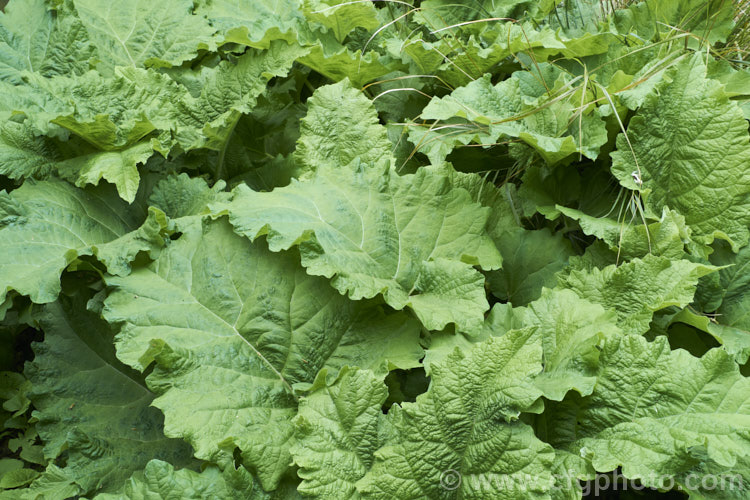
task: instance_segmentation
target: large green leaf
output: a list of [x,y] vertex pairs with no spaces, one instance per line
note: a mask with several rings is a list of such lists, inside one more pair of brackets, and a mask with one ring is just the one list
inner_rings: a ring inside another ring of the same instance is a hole
[[[683,215],[696,241],[709,244],[716,238],[727,239],[735,251],[747,243],[750,236],[750,175],[745,167],[750,161],[750,148],[747,124],[740,108],[726,96],[720,83],[706,78],[706,68],[698,54],[679,62],[664,74],[664,82],[651,92],[638,112],[630,121],[627,131],[628,139],[622,133],[617,140],[618,151],[612,153],[612,172],[626,188],[642,190],[646,195],[646,204],[654,213],[661,213],[665,205]],[[636,184],[636,177],[643,184]]]
[[391,144],[388,139],[385,127],[379,124],[376,111],[371,101],[361,92],[351,87],[349,81],[345,80],[336,84],[322,87],[307,101],[309,109],[306,117],[301,120],[301,134],[295,154],[296,161],[311,170],[322,169],[333,169],[350,164],[356,158],[367,164],[376,164],[380,158],[390,158]]
[[90,44],[82,24],[75,16],[50,9],[45,0],[16,0],[6,7],[4,12],[0,12],[0,80],[18,84],[22,82],[24,71],[38,72],[46,76],[70,74],[80,74],[89,69],[89,59],[93,56],[95,48]]
[[290,45],[282,41],[275,41],[270,44],[267,50],[250,50],[237,59],[234,63],[222,62],[216,68],[204,69],[197,76],[200,87],[200,94],[195,97],[186,93],[175,103],[173,112],[170,103],[164,103],[168,108],[155,115],[155,120],[160,118],[162,113],[172,121],[176,140],[184,150],[188,150],[203,147],[220,151],[225,150],[227,143],[241,115],[251,111],[257,99],[266,89],[267,84],[273,77],[286,76],[296,59],[308,51],[297,45]]
[[[737,365],[723,350],[715,349],[699,359],[682,350],[671,351],[666,338],[662,337],[649,344],[642,336],[631,336],[609,338],[602,350],[596,388],[591,396],[550,408],[545,418],[555,426],[548,425],[550,442],[570,456],[568,464],[585,476],[593,477],[593,470],[608,471],[622,467],[622,473],[628,478],[639,479],[647,486],[659,486],[662,480],[672,476],[679,485],[699,486],[707,467],[715,473],[740,473],[747,478],[749,472],[743,465],[750,454],[750,437],[747,431],[750,421],[750,382],[739,373]],[[712,492],[708,491],[695,492],[698,498],[728,498],[721,495],[732,493],[720,491]]]
[[[514,315],[521,324],[528,327],[536,327],[541,339],[544,355],[544,371],[536,377],[536,383],[547,398],[560,401],[568,391],[574,390],[583,395],[589,394],[593,391],[596,381],[595,375],[599,356],[598,346],[602,338],[607,335],[618,335],[620,331],[616,324],[616,315],[611,311],[606,311],[601,306],[582,299],[569,290],[544,290],[541,297],[524,308],[514,310]],[[491,322],[488,326],[492,329]]]
[[535,377],[535,384],[548,399],[560,401],[571,389],[583,395],[591,394],[596,381],[595,376],[598,363],[598,345],[606,335],[617,335],[622,333],[616,324],[616,314],[612,311],[607,311],[601,306],[579,297],[570,290],[557,290],[544,289],[539,298],[525,307],[512,308],[507,304],[496,304],[489,315],[482,330],[471,336],[441,333],[433,336],[424,361],[427,370],[431,370],[434,363],[444,360],[457,348],[463,352],[468,352],[478,343],[492,337],[501,337],[509,331],[519,328],[535,328],[543,350],[544,370]]
[[[493,270],[501,264],[500,256],[485,230],[488,210],[471,201],[471,195],[461,186],[466,182],[449,169],[421,169],[415,175],[399,176],[389,167],[387,158],[375,164],[387,152],[388,142],[384,129],[376,124],[373,106],[344,83],[321,88],[314,96],[299,142],[309,172],[306,179],[268,193],[259,193],[241,185],[236,188],[230,203],[213,205],[214,214],[228,212],[235,231],[252,239],[268,233],[269,249],[277,252],[299,244],[303,264],[311,274],[332,277],[332,285],[353,299],[369,298],[382,294],[388,304],[397,309],[411,307],[428,329],[442,329],[447,323],[455,323],[462,329],[478,327],[487,306],[482,277],[471,265]],[[356,123],[340,106],[343,98],[358,110]]]
[[374,4],[369,2],[354,3],[346,0],[304,0],[302,3],[304,7],[303,10],[306,18],[320,24],[328,30],[332,31],[338,41],[342,43],[353,29],[359,27],[372,31],[378,28],[380,24]]
[[531,377],[541,370],[541,346],[533,329],[511,331],[503,337],[489,339],[465,355],[457,351],[441,363],[433,365],[432,382],[427,393],[418,397],[417,402],[392,407],[387,417],[394,430],[386,444],[375,453],[375,463],[365,477],[357,483],[357,488],[368,497],[387,499],[447,498],[538,499],[549,498],[550,468],[554,455],[552,448],[538,440],[529,426],[513,419],[522,410],[531,409],[540,394],[533,386]]
[[96,495],[95,500],[149,500],[166,499],[203,499],[226,500],[241,498],[249,500],[267,500],[299,497],[293,487],[284,488],[282,493],[270,494],[262,490],[249,472],[242,467],[235,469],[230,466],[224,472],[212,464],[199,473],[188,469],[177,470],[169,463],[159,460],[152,460],[147,464],[142,472],[136,473],[117,493],[107,493]]
[[616,252],[621,260],[626,260],[638,257],[642,257],[650,253],[674,259],[678,259],[685,255],[685,244],[690,244],[690,229],[686,226],[684,217],[669,208],[665,207],[658,222],[647,221],[647,225],[637,216],[630,214],[618,221],[614,218],[609,216],[595,217],[574,209],[564,207],[557,205],[556,209],[565,215],[577,221],[584,233],[595,236],[607,244],[612,251]]
[[79,189],[61,181],[36,182],[29,180],[20,188],[10,193],[0,192],[0,251],[6,256],[0,264],[0,298],[11,290],[30,297],[33,302],[44,303],[54,301],[60,291],[60,273],[79,256],[94,255],[114,274],[126,274],[130,269],[130,263],[140,251],[149,251],[153,256],[165,241],[162,232],[167,222],[159,210],[151,210],[147,216],[138,204],[129,206],[120,199],[110,187]]
[[165,116],[163,107],[182,93],[179,87],[166,76],[147,70],[122,68],[110,79],[92,71],[76,78],[60,77],[49,79],[34,78],[30,81],[51,101],[56,100],[65,105],[68,109],[45,111],[42,116],[75,134],[100,150],[115,150],[134,144],[160,128],[165,128]]
[[266,233],[270,249],[277,252],[299,244],[303,264],[311,274],[332,277],[333,286],[353,299],[369,298],[382,294],[388,304],[397,309],[410,307],[428,329],[442,329],[447,323],[456,323],[460,328],[471,329],[481,323],[483,314],[489,307],[485,298],[483,276],[471,267],[476,264],[485,269],[498,268],[501,261],[500,256],[485,230],[488,210],[472,202],[468,191],[451,185],[450,173],[437,169],[421,169],[414,175],[398,176],[387,166],[375,167],[354,164],[337,169],[320,170],[310,181],[297,182],[269,193],[254,192],[244,186],[236,188],[231,203],[214,206],[215,213],[228,212],[235,230],[253,240]]
[[[93,71],[77,78],[59,77],[50,79],[32,78],[30,88],[4,107],[13,114],[23,113],[28,118],[24,124],[6,123],[0,134],[0,150],[9,154],[9,162],[0,167],[0,171],[15,178],[37,176],[54,169],[78,185],[97,184],[102,177],[115,184],[122,198],[132,203],[140,181],[137,165],[145,163],[158,149],[165,157],[176,144],[183,150],[205,148],[222,151],[216,173],[221,177],[221,164],[228,142],[241,115],[250,112],[271,78],[286,75],[297,57],[307,50],[276,41],[265,51],[252,50],[232,62],[224,61],[214,68],[205,68],[195,76],[200,86],[200,93],[194,97],[188,89],[167,76],[153,71],[135,68],[118,68],[112,78],[105,77]],[[49,135],[60,134],[60,127],[81,140],[65,142],[38,137],[38,131]]]
[[152,458],[167,460],[177,466],[190,464],[191,448],[180,440],[165,438],[162,432],[163,415],[150,405],[155,397],[146,387],[142,376],[117,360],[112,343],[113,335],[107,324],[85,309],[85,297],[78,295],[72,299],[62,296],[57,303],[46,305],[36,318],[45,332],[45,342],[34,344],[35,358],[25,369],[33,387],[30,395],[35,408],[36,427],[45,443],[45,456],[55,458],[67,449],[66,475],[86,492],[94,490],[114,491],[135,471],[139,470]]
[[14,179],[37,178],[46,178],[54,171],[61,177],[74,183],[78,186],[97,185],[103,179],[115,185],[120,195],[125,201],[133,202],[138,191],[140,180],[138,165],[143,164],[153,155],[153,150],[149,142],[140,142],[123,149],[108,151],[100,151],[81,141],[75,140],[68,143],[61,143],[54,139],[38,136],[30,125],[9,121],[0,126],[0,153],[7,159],[0,167],[0,173]]
[[267,48],[272,40],[284,40],[291,44],[297,42],[297,32],[304,28],[305,20],[298,8],[300,3],[296,0],[200,0],[197,4],[196,13],[207,17],[210,22],[219,32],[219,37],[226,43],[236,43],[258,48]]
[[376,302],[351,302],[329,286],[325,279],[306,275],[294,253],[277,254],[267,251],[261,241],[254,244],[233,233],[226,220],[202,223],[198,217],[182,219],[176,228],[183,233],[149,268],[140,269],[123,278],[107,277],[107,284],[115,288],[105,302],[104,315],[109,322],[125,324],[117,339],[118,358],[142,371],[155,361],[156,366],[146,382],[160,396],[152,403],[165,413],[165,433],[186,438],[194,447],[199,458],[231,461],[231,448],[239,446],[244,462],[257,473],[265,489],[273,489],[290,465],[289,447],[294,443],[292,420],[297,406],[294,383],[311,383],[320,369],[327,368],[333,377],[344,364],[383,371],[385,361],[398,368],[416,367],[421,356],[417,324],[402,313],[386,315]]
[[[455,132],[447,136],[450,142],[462,141],[461,136],[467,136],[481,143],[494,144],[501,137],[517,138],[529,145],[550,164],[556,163],[575,153],[580,153],[594,160],[598,155],[599,149],[607,140],[605,123],[597,113],[585,114],[574,117],[574,105],[563,100],[556,99],[539,106],[524,103],[522,81],[518,76],[502,81],[496,85],[492,84],[491,74],[485,76],[457,89],[449,95],[441,98],[433,98],[421,115],[421,119],[446,121],[455,118],[461,118],[470,121],[468,125],[456,125]],[[416,144],[423,142],[424,132],[415,127],[410,134],[410,140]],[[425,152],[434,161],[441,159],[437,149],[431,153],[429,149]]]
[[74,0],[75,7],[90,36],[91,42],[97,46],[101,63],[98,65],[111,71],[114,66],[130,66],[134,67],[155,66],[175,66],[195,57],[199,49],[210,49],[213,45],[212,35],[215,31],[204,17],[192,14],[193,4],[192,0],[168,0],[157,2],[138,0],[123,2],[109,2],[102,0]]
[[381,377],[376,377],[369,371],[344,368],[334,383],[326,384],[326,372],[322,372],[311,389],[311,393],[301,400],[296,424],[298,441],[291,450],[295,463],[301,467],[297,474],[304,480],[298,490],[305,495],[327,498],[334,497],[359,498],[355,485],[370,469],[374,461],[374,452],[385,442],[387,434],[382,417],[382,406],[389,394]]
[[654,312],[672,306],[684,307],[692,301],[699,278],[713,272],[716,268],[684,260],[670,260],[666,258],[647,255],[642,259],[635,259],[619,266],[612,265],[603,269],[573,270],[568,274],[560,277],[560,287],[569,288],[576,292],[580,297],[613,310],[617,313],[618,323],[627,333],[645,333],[648,329]]
[[568,258],[574,254],[571,244],[559,234],[553,235],[549,230],[531,231],[518,228],[493,237],[503,258],[503,268],[488,274],[489,288],[495,296],[516,306],[525,305],[539,297],[543,287],[553,287],[556,282],[555,274],[567,265]]

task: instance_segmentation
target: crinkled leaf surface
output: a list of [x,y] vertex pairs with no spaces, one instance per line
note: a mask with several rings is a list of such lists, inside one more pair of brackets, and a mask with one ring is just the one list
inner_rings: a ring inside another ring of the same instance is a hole
[[204,17],[192,15],[193,2],[189,0],[166,0],[158,2],[151,2],[147,0],[137,0],[125,2],[109,2],[102,0],[74,0],[75,8],[88,32],[92,43],[96,45],[101,63],[104,67],[123,66],[142,67],[147,66],[175,66],[196,56],[199,49],[208,49],[213,45],[212,36],[215,31]]
[[648,255],[642,259],[635,259],[619,266],[612,265],[603,269],[573,270],[568,274],[559,278],[559,287],[572,289],[580,297],[617,312],[618,323],[627,333],[646,333],[654,312],[670,306],[684,307],[692,301],[699,278],[713,272],[716,268],[684,260],[670,260],[666,258]]
[[687,475],[700,473],[694,468],[703,460],[713,463],[717,470],[728,472],[750,453],[748,430],[750,386],[747,379],[741,375],[735,362],[721,349],[713,349],[699,360],[682,350],[671,351],[665,337],[650,343],[640,336],[611,337],[603,347],[597,376],[598,382],[591,396],[580,400],[578,404],[566,403],[546,416],[561,429],[575,430],[566,437],[564,433],[556,431],[555,445],[581,458],[599,471],[612,470],[620,466],[625,477],[640,478],[647,486],[654,486],[659,477],[674,476],[678,484],[685,484]]
[[163,243],[162,229],[166,222],[158,210],[150,212],[147,219],[142,207],[135,204],[128,207],[110,187],[79,189],[61,181],[34,182],[29,180],[20,188],[10,193],[0,192],[0,250],[7,256],[0,265],[0,293],[4,296],[10,289],[29,296],[34,303],[45,303],[54,301],[60,290],[60,275],[65,267],[81,255],[93,255],[99,258],[112,274],[126,274],[130,269],[130,263],[140,251],[155,252]]
[[[173,123],[168,123],[175,131],[175,140],[186,150],[204,147],[217,150],[224,150],[241,114],[250,112],[260,94],[264,92],[270,78],[286,75],[297,58],[308,51],[297,45],[290,45],[282,41],[275,41],[269,45],[267,50],[251,50],[239,57],[235,63],[222,62],[215,68],[205,69],[197,76],[200,83],[200,93],[197,97],[184,93],[174,105],[173,110],[168,102],[166,114]],[[154,119],[161,119],[162,110]]]
[[[545,289],[539,299],[533,302],[528,307],[514,310],[514,315],[521,324],[527,327],[535,326],[541,338],[544,355],[544,372],[536,377],[536,383],[547,398],[559,401],[572,389],[583,395],[589,394],[593,391],[596,380],[595,376],[599,355],[597,348],[601,339],[608,335],[617,335],[621,331],[616,325],[616,315],[611,311],[605,311],[603,307],[580,298],[574,292],[567,290],[551,290]],[[493,330],[491,322],[488,327]]]
[[371,101],[361,92],[351,87],[347,80],[339,83],[322,87],[308,100],[309,111],[306,117],[301,120],[301,134],[295,153],[296,161],[311,170],[322,169],[332,169],[349,164],[357,158],[365,164],[374,164],[383,158],[391,158],[391,146],[385,127],[379,124],[376,111]]
[[[204,68],[196,77],[200,83],[200,93],[196,96],[167,76],[137,68],[118,68],[110,79],[92,71],[76,78],[60,77],[49,79],[33,78],[26,97],[8,105],[9,112],[26,114],[30,124],[7,123],[0,135],[0,149],[9,152],[10,160],[1,170],[16,178],[44,173],[53,168],[78,185],[95,184],[102,178],[115,184],[122,198],[129,202],[134,199],[141,178],[136,167],[153,155],[155,148],[165,155],[177,144],[184,150],[203,148],[224,151],[241,115],[249,112],[270,79],[276,76],[285,76],[298,56],[307,52],[304,48],[276,41],[265,51],[250,51],[233,62],[223,62],[214,68]],[[85,141],[84,145],[58,142],[37,137],[36,128],[47,134],[57,133],[60,127]],[[49,128],[48,122],[53,122],[58,128]]]
[[327,385],[325,381],[326,372],[322,372],[309,394],[301,400],[298,415],[296,419],[297,441],[291,450],[295,463],[301,467],[298,473],[303,480],[298,489],[302,494],[319,497],[334,497],[359,498],[355,485],[370,469],[374,461],[374,453],[384,442],[387,436],[381,408],[388,395],[388,391],[381,377],[376,377],[370,371],[344,368],[334,383]]
[[181,440],[165,438],[162,431],[163,417],[158,410],[150,406],[155,396],[146,387],[142,376],[117,360],[112,343],[113,335],[106,323],[85,309],[85,299],[79,296],[72,299],[61,297],[59,301],[45,306],[37,317],[46,334],[45,341],[34,345],[36,355],[33,362],[27,365],[26,372],[33,385],[31,397],[36,409],[37,428],[45,443],[45,456],[54,458],[67,448],[66,475],[86,492],[95,489],[111,491],[119,487],[133,472],[141,469],[150,458],[160,458],[179,466],[189,465],[191,457],[190,447]]
[[0,166],[0,174],[15,179],[22,179],[26,177],[44,177],[51,172],[56,162],[62,160],[63,156],[58,146],[48,139],[34,136],[34,131],[29,125],[10,121],[6,121],[0,125],[0,154],[4,158]]
[[338,41],[342,42],[354,28],[361,27],[371,31],[379,28],[380,22],[377,16],[377,11],[372,3],[354,3],[344,0],[303,0],[305,17],[319,23],[327,29],[332,31]]
[[[622,134],[617,139],[618,151],[612,154],[613,160],[612,171],[624,186],[648,192],[646,203],[657,214],[666,206],[680,213],[692,230],[694,239],[703,243],[711,243],[714,238],[727,239],[735,251],[746,244],[750,236],[750,176],[745,168],[750,160],[750,151],[747,124],[740,108],[727,97],[720,83],[706,78],[706,68],[699,55],[680,61],[664,75],[665,81],[649,94],[643,105],[630,122],[627,131],[633,151]],[[642,181],[642,187],[635,184],[632,172],[637,172]]]
[[716,273],[701,280],[696,293],[695,307],[709,315],[699,315],[690,310],[683,310],[674,320],[688,324],[708,333],[718,340],[729,353],[735,355],[739,363],[744,364],[750,354],[750,318],[748,314],[748,305],[750,301],[750,278],[747,270],[750,256],[750,247],[744,247],[736,254],[732,252],[728,244],[715,244],[710,259],[711,264],[723,267]]
[[416,323],[400,313],[385,315],[380,306],[372,302],[352,302],[331,288],[324,279],[307,275],[298,263],[295,253],[275,254],[233,233],[226,220],[202,223],[194,217],[177,226],[182,235],[148,268],[138,270],[124,278],[109,277],[106,283],[115,288],[105,302],[104,315],[108,321],[125,324],[117,340],[118,358],[143,371],[153,360],[157,364],[146,382],[159,396],[153,403],[165,413],[165,433],[186,438],[194,447],[199,458],[219,460],[228,441],[240,448],[244,462],[257,473],[265,489],[274,489],[290,464],[289,448],[294,440],[291,420],[296,413],[297,402],[292,387],[295,383],[312,382],[320,369],[327,366],[332,375],[345,364],[381,370],[384,360],[403,368],[415,367],[422,355]]
[[[149,462],[141,473],[133,476],[119,492],[96,495],[96,500],[154,500],[168,498],[178,498],[227,500],[239,498],[254,500],[269,500],[273,498],[283,498],[279,495],[271,495],[262,490],[250,473],[242,467],[235,469],[231,466],[222,471],[215,466],[210,466],[200,472],[184,469],[176,470],[171,464],[157,459]],[[296,492],[287,490],[288,498],[294,498]]]
[[297,40],[297,32],[304,26],[305,20],[298,8],[300,3],[296,0],[200,0],[197,4],[196,13],[205,16],[219,32],[219,36],[225,42],[237,43],[258,48],[267,48],[272,40],[285,40],[291,44]]
[[[472,202],[468,192],[451,186],[449,174],[437,169],[422,169],[413,175],[399,176],[389,169],[353,164],[342,168],[320,171],[309,181],[297,182],[269,193],[254,192],[243,186],[236,188],[231,203],[213,206],[216,213],[227,211],[236,231],[253,239],[266,233],[270,249],[277,252],[299,244],[303,264],[310,274],[331,277],[333,286],[353,299],[367,298],[382,294],[388,304],[397,309],[411,307],[428,329],[442,329],[447,323],[456,323],[460,328],[469,329],[481,322],[483,312],[488,309],[481,275],[470,266],[478,265],[487,270],[500,266],[500,256],[485,231],[488,210]],[[452,308],[457,295],[465,297],[463,307]]]
[[[463,118],[474,123],[470,126],[464,126],[465,134],[476,136],[479,141],[492,144],[501,136],[519,138],[538,152],[548,163],[553,164],[577,152],[591,158],[596,158],[600,147],[607,139],[604,122],[597,115],[583,115],[579,124],[577,118],[573,124],[573,105],[565,102],[554,102],[543,107],[534,107],[523,103],[520,78],[510,78],[493,86],[489,73],[483,77],[457,89],[449,96],[433,99],[424,110],[421,117],[430,120],[448,120],[455,117]],[[421,130],[415,129],[410,138],[415,144],[420,142]],[[584,133],[582,141],[578,136],[580,131]],[[447,135],[452,140],[456,140],[451,137],[456,133]]]
[[[489,269],[500,267],[500,255],[484,229],[489,210],[472,202],[468,191],[453,185],[455,178],[450,169],[421,169],[414,175],[397,176],[385,161],[374,164],[387,149],[385,129],[377,125],[371,104],[344,83],[321,88],[315,95],[299,141],[309,169],[314,171],[303,180],[267,193],[254,192],[242,184],[235,189],[231,203],[213,205],[214,213],[228,212],[235,231],[252,239],[267,233],[270,250],[278,252],[299,244],[303,264],[310,274],[333,277],[332,286],[354,299],[369,298],[382,294],[388,304],[397,309],[410,306],[428,329],[442,329],[447,323],[456,323],[461,329],[473,328],[481,322],[481,315],[488,307],[484,294],[482,277],[471,265]],[[364,120],[352,127],[352,119],[339,108],[342,98],[352,103]],[[317,118],[327,118],[327,128],[345,132],[346,141],[338,141],[339,136],[324,131],[317,122]],[[455,299],[461,301],[461,308],[453,307]]]
[[[369,473],[357,483],[358,490],[373,498],[468,498],[534,499],[549,498],[549,468],[555,455],[552,448],[538,440],[529,426],[512,418],[518,415],[519,410],[529,409],[541,394],[532,385],[531,377],[541,370],[541,346],[532,329],[511,331],[503,337],[489,339],[466,354],[457,351],[443,362],[433,366],[432,381],[428,392],[418,397],[417,402],[391,408],[387,418],[395,430],[386,444],[375,453],[375,462]],[[485,485],[491,481],[502,481],[502,488],[487,489]],[[530,484],[522,480],[524,473],[534,477]]]
[[543,349],[544,370],[535,377],[535,384],[548,399],[560,401],[570,389],[586,396],[591,393],[595,384],[598,355],[597,347],[605,336],[621,334],[615,313],[579,297],[572,290],[544,289],[541,293],[541,297],[524,307],[511,308],[509,304],[496,304],[486,320],[482,330],[470,336],[457,334],[433,336],[424,363],[429,374],[434,363],[445,359],[457,348],[462,352],[468,352],[478,343],[492,337],[501,337],[509,331],[519,328],[535,328]]
[[5,8],[5,12],[0,12],[0,80],[18,84],[22,82],[24,71],[38,72],[46,76],[83,73],[90,68],[89,61],[95,49],[89,42],[87,34],[78,18],[68,13],[52,10],[44,0],[29,0],[21,2],[14,2]]

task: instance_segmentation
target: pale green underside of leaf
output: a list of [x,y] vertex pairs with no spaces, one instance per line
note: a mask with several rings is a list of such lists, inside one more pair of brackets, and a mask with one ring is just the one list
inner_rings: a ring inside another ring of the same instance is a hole
[[[195,96],[167,76],[138,68],[118,68],[112,78],[106,77],[92,71],[76,78],[62,77],[47,79],[33,77],[20,95],[4,105],[9,116],[21,113],[26,116],[26,123],[6,123],[0,132],[0,152],[8,154],[8,162],[3,162],[0,172],[15,178],[44,175],[53,170],[78,185],[97,184],[102,178],[116,185],[122,199],[132,202],[138,189],[140,178],[137,166],[144,163],[158,150],[165,156],[176,146],[186,151],[202,148],[223,151],[241,114],[250,112],[271,78],[286,75],[295,60],[308,50],[281,42],[273,42],[267,51],[251,51],[238,58],[235,63],[225,62],[196,74],[202,90]],[[38,132],[50,135],[74,134],[84,141],[64,143],[39,136]]]
[[268,252],[261,241],[254,244],[234,234],[226,221],[204,222],[197,218],[183,219],[177,228],[183,235],[169,246],[149,268],[139,270],[124,278],[109,277],[106,282],[115,288],[105,303],[104,315],[109,322],[126,323],[117,339],[118,358],[141,371],[156,360],[155,369],[146,381],[159,396],[153,403],[165,413],[165,434],[184,437],[193,445],[199,458],[221,461],[230,442],[241,449],[244,462],[256,472],[265,488],[273,489],[287,469],[291,459],[288,449],[294,443],[291,419],[296,413],[296,401],[291,389],[294,384],[312,382],[320,369],[327,367],[333,376],[344,364],[382,371],[386,361],[399,368],[416,367],[422,355],[416,322],[399,313],[386,316],[378,304],[350,301],[330,287],[324,279],[306,275],[293,252],[279,255]]
[[381,56],[377,51],[369,51],[364,54],[360,51],[352,50],[345,46],[322,39],[314,41],[310,47],[310,52],[299,59],[299,62],[335,81],[347,79],[358,88],[402,68],[398,62]]
[[[660,213],[665,206],[683,215],[695,241],[709,244],[716,238],[727,239],[735,251],[747,243],[750,236],[750,175],[745,167],[750,161],[747,125],[742,112],[735,102],[730,101],[719,83],[706,78],[706,68],[698,54],[679,63],[665,74],[665,82],[659,85],[651,92],[638,112],[630,121],[627,132],[633,152],[622,134],[617,139],[618,152],[613,153],[612,172],[626,188],[643,190],[647,193],[646,202],[655,213]],[[632,172],[639,174],[643,184],[641,188],[634,183]]]
[[130,269],[130,263],[140,251],[156,252],[163,243],[162,230],[167,222],[159,210],[150,212],[145,222],[142,210],[135,206],[128,207],[110,188],[79,189],[60,181],[33,182],[29,180],[20,188],[9,194],[0,192],[0,252],[7,256],[0,264],[0,293],[3,298],[10,289],[29,296],[34,303],[45,303],[54,301],[60,290],[60,275],[67,265],[83,255],[94,255],[114,274],[126,274]]
[[229,195],[223,191],[225,184],[221,181],[217,183],[211,189],[203,178],[191,178],[185,173],[167,177],[158,182],[154,187],[149,197],[148,202],[150,206],[155,207],[163,211],[170,219],[207,214],[209,204],[220,201]]
[[542,9],[543,13],[548,12],[552,5],[551,1],[532,2],[528,0],[508,0],[501,2],[489,0],[470,0],[459,3],[449,0],[425,0],[421,5],[422,11],[418,13],[417,20],[434,30],[469,20],[480,19],[487,17],[507,17],[521,14],[526,10],[530,10],[533,14],[538,9]]
[[34,344],[35,357],[25,370],[33,385],[31,396],[35,408],[36,426],[45,442],[45,456],[54,458],[67,448],[66,476],[80,485],[84,492],[96,489],[111,491],[119,487],[131,473],[141,469],[150,458],[160,458],[176,465],[187,465],[191,457],[190,447],[183,441],[165,438],[162,431],[163,416],[150,405],[155,396],[146,387],[141,376],[117,360],[112,343],[113,334],[106,323],[85,310],[85,299],[80,298],[64,299],[44,307],[38,318],[46,334],[45,342]]
[[115,185],[121,198],[132,203],[138,192],[140,177],[137,166],[143,164],[153,155],[152,145],[145,141],[121,150],[109,151],[100,151],[82,144],[72,147],[48,138],[37,137],[29,126],[8,121],[0,129],[0,153],[8,160],[0,166],[0,173],[14,179],[35,178],[45,178],[54,171],[61,177],[80,187],[88,185],[98,185],[101,178]]

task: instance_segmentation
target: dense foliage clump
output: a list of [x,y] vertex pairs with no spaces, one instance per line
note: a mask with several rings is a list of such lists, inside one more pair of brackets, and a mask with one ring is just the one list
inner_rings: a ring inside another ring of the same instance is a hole
[[748,499],[750,491],[750,216],[750,72],[746,69],[747,6],[724,0],[647,0],[640,2],[486,0],[360,1],[320,0],[11,0],[0,17],[0,282],[0,499],[129,498],[453,498],[570,500],[609,493],[705,499]]

